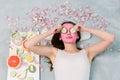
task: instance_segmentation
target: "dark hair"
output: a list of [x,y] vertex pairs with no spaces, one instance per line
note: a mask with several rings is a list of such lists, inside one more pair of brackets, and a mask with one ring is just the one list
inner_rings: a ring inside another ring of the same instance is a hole
[[[63,51],[64,47],[65,49],[63,41],[59,39],[60,37],[60,33],[55,33],[52,38],[51,42],[54,48],[55,47],[59,49],[62,49]],[[76,41],[76,45],[77,43],[77,41],[78,43],[81,38],[81,35],[79,31],[77,33],[79,37]],[[66,21],[61,24],[62,25],[63,25],[67,23],[69,23],[75,25],[76,25],[76,24],[70,21]],[[51,61],[47,62],[51,64],[50,70],[52,71],[53,67],[52,66],[52,62]],[[81,48],[77,48],[80,49],[81,51]]]

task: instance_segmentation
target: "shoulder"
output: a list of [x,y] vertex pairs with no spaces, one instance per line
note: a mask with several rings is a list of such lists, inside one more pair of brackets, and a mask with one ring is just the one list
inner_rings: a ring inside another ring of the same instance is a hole
[[52,47],[51,46],[52,54],[51,53],[50,57],[52,57],[52,58],[56,56],[58,51],[58,48]]
[[52,47],[53,53],[53,54],[57,54],[57,53],[59,49],[54,47]]
[[89,49],[90,48],[85,48],[84,50],[87,55],[90,62],[91,63],[94,57],[90,54]]
[[89,54],[89,52],[88,48],[85,48],[81,50],[84,50],[87,55]]
[[53,52],[49,57],[52,63],[53,65],[54,63],[54,61],[58,52],[59,49],[54,47],[50,47],[52,48],[52,52]]

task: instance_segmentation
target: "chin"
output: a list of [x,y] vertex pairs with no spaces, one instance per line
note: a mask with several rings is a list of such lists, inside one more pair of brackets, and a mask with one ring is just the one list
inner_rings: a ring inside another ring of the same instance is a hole
[[68,41],[64,43],[71,44],[75,43],[75,41],[74,41]]

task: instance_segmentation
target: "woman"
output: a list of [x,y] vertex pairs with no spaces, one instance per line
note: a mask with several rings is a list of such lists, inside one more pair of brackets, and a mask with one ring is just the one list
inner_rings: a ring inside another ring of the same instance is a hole
[[[80,24],[76,24],[68,21],[69,22],[65,22],[60,25],[53,28],[49,31],[45,33],[38,35],[33,38],[29,40],[25,43],[26,48],[27,48],[33,52],[38,54],[44,56],[48,57],[51,61],[52,62],[55,73],[55,80],[89,80],[90,66],[93,58],[100,53],[104,51],[111,45],[115,38],[114,35],[104,31],[88,28]],[[97,36],[102,39],[101,40],[101,41],[92,46],[88,47],[84,49],[77,48],[76,43],[80,40],[81,36],[80,37],[80,32],[88,32]],[[54,34],[52,41],[53,46],[40,45],[36,45],[43,39],[53,34]]]

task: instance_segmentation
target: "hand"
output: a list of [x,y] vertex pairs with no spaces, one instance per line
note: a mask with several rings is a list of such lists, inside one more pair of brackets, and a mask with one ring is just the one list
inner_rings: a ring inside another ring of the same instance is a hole
[[53,34],[56,33],[60,33],[61,29],[62,29],[61,25],[56,25],[58,26],[54,26],[51,30],[51,31]]
[[74,28],[76,31],[83,31],[81,32],[85,31],[85,26],[82,25],[78,23],[78,24],[75,25]]

